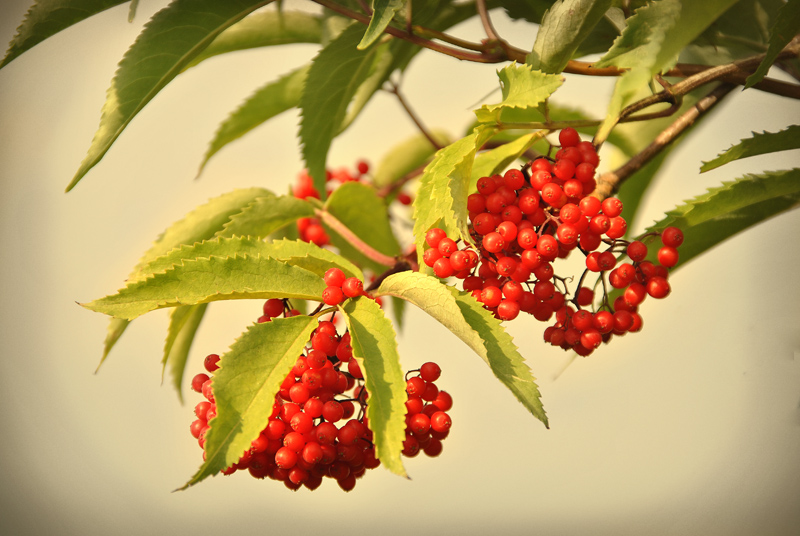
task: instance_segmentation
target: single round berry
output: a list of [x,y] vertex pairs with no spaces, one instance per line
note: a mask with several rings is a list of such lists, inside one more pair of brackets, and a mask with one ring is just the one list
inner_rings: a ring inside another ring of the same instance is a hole
[[679,228],[675,227],[666,227],[662,232],[661,238],[664,245],[676,248],[680,246],[683,242],[684,237],[683,233]]
[[340,304],[344,299],[344,294],[341,288],[337,286],[327,286],[323,291],[322,295],[322,299],[324,303],[330,306],[334,306]]
[[440,377],[441,373],[441,369],[436,363],[432,362],[425,362],[420,368],[420,376],[424,381],[429,382],[434,382]]
[[204,367],[209,373],[214,372],[219,368],[218,361],[219,363],[220,357],[218,354],[209,354],[204,361]]
[[344,273],[340,268],[333,267],[326,271],[323,278],[325,283],[327,286],[340,287],[346,278]]
[[562,147],[570,147],[577,146],[580,141],[580,137],[577,131],[574,128],[568,127],[561,130],[559,134],[559,142]]
[[363,284],[358,278],[354,277],[350,277],[345,280],[342,285],[342,291],[344,295],[350,298],[354,298],[363,294],[364,289]]

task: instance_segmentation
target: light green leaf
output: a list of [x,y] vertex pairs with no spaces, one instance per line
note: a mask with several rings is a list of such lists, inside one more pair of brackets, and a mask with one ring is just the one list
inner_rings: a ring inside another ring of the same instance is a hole
[[701,173],[717,168],[731,161],[769,153],[800,148],[800,125],[793,125],[777,133],[764,132],[760,133],[753,132],[753,137],[743,140],[738,144],[731,147],[709,162],[704,162],[700,169]]
[[243,103],[220,125],[203,158],[198,171],[198,177],[211,157],[226,145],[234,141],[270,119],[298,105],[308,72],[310,66],[305,66],[261,87]]
[[268,423],[280,385],[302,352],[318,322],[315,317],[301,315],[288,318],[276,318],[269,322],[251,325],[221,358],[213,379],[213,389],[218,415],[210,421],[210,428],[206,435],[206,460],[192,478],[180,490],[184,489],[236,463]]
[[612,0],[558,0],[546,13],[539,28],[532,52],[527,59],[527,63],[531,65],[533,69],[555,74],[561,72],[579,46],[603,17],[605,13],[612,5]]
[[412,303],[427,313],[446,327],[469,346],[488,364],[495,375],[533,415],[549,427],[549,423],[541,402],[541,396],[533,376],[510,336],[506,333],[499,320],[486,310],[469,294],[445,285],[434,277],[415,272],[403,272],[388,276],[373,294],[377,296],[396,296]]
[[397,350],[396,335],[391,323],[385,316],[380,306],[368,297],[359,297],[347,301],[339,308],[344,312],[351,338],[353,356],[357,361],[364,376],[368,395],[367,418],[373,434],[376,456],[387,469],[396,474],[407,476],[401,460],[402,443],[405,439],[406,385]]
[[365,49],[380,37],[395,15],[406,4],[405,0],[372,0],[372,6],[373,14],[367,29],[361,41],[358,45],[358,49]]
[[319,16],[297,11],[276,10],[253,13],[220,33],[207,47],[188,64],[184,70],[193,67],[209,58],[222,54],[255,48],[298,43],[320,43],[322,38],[322,24]]
[[229,299],[249,299],[294,298],[319,300],[326,285],[319,276],[309,271],[271,258],[251,257],[233,257],[227,258],[212,257],[183,261],[182,264],[146,280],[130,284],[116,294],[82,305],[88,309],[107,314],[116,318],[131,320],[152,310],[183,305],[191,305]]
[[498,75],[500,79],[503,99],[501,103],[489,105],[485,104],[479,109],[475,111],[478,120],[483,123],[502,123],[503,111],[515,109],[523,111],[536,108],[548,98],[564,81],[563,77],[552,74],[548,74],[532,69],[530,65],[521,65],[513,63],[498,71]]
[[108,90],[99,126],[87,154],[66,190],[71,190],[102,158],[136,114],[219,34],[254,10],[268,4],[273,0],[230,0],[223,2],[215,0],[174,0],[169,6],[156,13],[124,56]]
[[[260,188],[250,188],[248,189],[238,189],[215,198],[193,210],[182,219],[172,225],[157,239],[152,247],[143,255],[130,275],[128,280],[135,280],[141,269],[156,258],[183,244],[190,244],[210,238],[220,231],[233,215],[240,212],[252,202],[262,196],[275,196],[270,191]],[[127,328],[128,321],[114,318],[110,322],[104,344],[104,351],[98,367],[100,368],[113,347]]]
[[493,175],[502,171],[521,156],[535,142],[544,137],[546,131],[538,131],[523,135],[512,141],[490,150],[481,153],[476,156],[473,165],[470,183],[470,191],[472,191],[475,184],[481,177]]
[[63,30],[79,22],[110,8],[123,3],[128,0],[38,0],[29,9],[23,21],[17,29],[17,33],[11,42],[5,56],[0,64],[1,68],[26,51]]
[[678,266],[682,265],[726,239],[764,220],[783,212],[797,207],[800,203],[800,169],[795,168],[791,170],[772,172],[756,175],[748,175],[710,190],[706,193],[691,200],[669,212],[665,218],[651,226],[648,230],[660,230],[669,226],[679,227],[684,233],[684,242],[679,248],[680,260]]
[[747,78],[745,87],[748,88],[763,80],[778,55],[781,51],[800,31],[800,0],[789,0],[781,8],[770,33],[770,37],[768,49],[765,57],[755,72]]
[[132,0],[129,7],[128,16],[128,22],[131,23],[134,21],[139,2],[139,0]]
[[239,236],[266,237],[303,217],[311,217],[315,214],[313,207],[307,202],[289,195],[283,196],[268,195],[257,198],[239,212],[231,216],[217,235],[229,237],[238,235]]
[[348,106],[361,85],[368,77],[374,61],[375,47],[363,51],[356,48],[361,36],[362,28],[357,24],[353,24],[345,30],[316,56],[310,69],[304,91],[300,99],[301,119],[299,134],[302,145],[302,152],[309,174],[313,177],[315,186],[324,197],[325,193],[326,158],[332,141],[339,132],[346,115]]
[[143,268],[137,278],[129,280],[128,284],[144,281],[156,274],[162,274],[187,261],[202,259],[208,259],[212,257],[225,258],[237,256],[242,257],[269,257],[305,269],[322,277],[327,269],[333,266],[340,267],[348,277],[354,276],[363,279],[363,273],[348,260],[333,252],[310,243],[297,240],[277,240],[273,242],[265,242],[260,238],[236,236],[231,238],[219,237],[190,245],[183,245],[156,259]]
[[448,236],[454,239],[461,238],[471,243],[467,222],[467,199],[473,164],[477,148],[482,146],[497,130],[483,126],[474,129],[473,133],[438,151],[433,160],[426,168],[420,180],[420,186],[414,201],[414,233],[419,261],[422,265],[422,256],[426,245],[425,234],[430,228],[437,226],[445,230]]
[[172,382],[178,394],[179,399],[183,403],[182,384],[189,352],[197,330],[205,314],[207,304],[200,304],[191,306],[177,307],[170,311],[170,321],[164,351],[162,378],[163,380],[163,371],[169,366],[172,378]]
[[[389,221],[385,201],[377,195],[372,187],[358,182],[347,182],[335,190],[325,204],[325,210],[342,223],[364,242],[379,252],[392,257],[400,254],[400,247],[392,231]],[[363,266],[369,267],[376,273],[382,272],[386,267],[373,261],[362,254],[331,228],[325,225],[332,244],[340,250],[341,254]]]
[[[373,175],[372,182],[377,189],[394,183],[425,164],[432,158],[437,150],[423,134],[417,134],[390,148],[379,163]],[[430,133],[441,146],[447,146],[451,141],[449,135],[443,131],[435,130]]]

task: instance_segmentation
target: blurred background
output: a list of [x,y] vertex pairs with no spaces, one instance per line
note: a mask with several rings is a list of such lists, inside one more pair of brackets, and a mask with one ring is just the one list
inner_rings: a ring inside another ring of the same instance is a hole
[[[618,534],[794,535],[800,533],[800,252],[800,211],[786,213],[726,242],[674,273],[670,298],[643,304],[644,329],[571,364],[569,355],[540,342],[544,326],[531,319],[513,321],[507,326],[538,380],[552,429],[533,419],[466,346],[423,313],[409,310],[398,344],[406,370],[434,358],[444,370],[439,385],[454,396],[453,429],[439,458],[418,457],[405,462],[411,481],[379,469],[368,473],[348,495],[329,481],[313,493],[238,474],[208,480],[184,492],[174,493],[201,465],[201,452],[188,430],[199,395],[187,390],[183,406],[169,384],[162,385],[160,359],[167,322],[167,311],[152,312],[132,324],[97,374],[107,319],[76,305],[117,291],[140,256],[163,229],[197,205],[237,187],[262,186],[283,193],[301,169],[295,113],[286,113],[216,154],[198,181],[195,172],[219,123],[256,88],[315,56],[315,45],[293,45],[216,57],[180,76],[136,117],[104,158],[70,194],[62,193],[89,147],[116,64],[148,19],[168,2],[143,0],[133,23],[127,23],[128,4],[113,8],[44,42],[0,70],[0,130],[2,346],[0,436],[0,534],[243,534],[324,531],[329,534]],[[698,166],[754,131],[777,131],[800,119],[800,103],[750,90],[736,91],[670,159],[642,210],[638,231],[683,200],[745,173],[800,166],[800,150],[756,157],[700,175]],[[459,136],[474,117],[471,110],[497,88],[496,65],[474,65],[423,51],[403,77],[403,93],[427,124]],[[362,157],[376,165],[387,150],[416,132],[392,94],[380,94],[331,149],[329,165],[351,167]],[[194,343],[186,377],[201,371],[204,355],[223,352],[260,313],[261,302],[243,301],[212,304]],[[602,117],[614,81],[568,76],[557,99]],[[491,12],[500,34],[519,47],[532,47],[536,27],[509,21],[501,10]],[[0,41],[8,43],[29,6],[26,0],[0,2]],[[484,34],[477,20],[458,26],[453,33],[476,40]]]

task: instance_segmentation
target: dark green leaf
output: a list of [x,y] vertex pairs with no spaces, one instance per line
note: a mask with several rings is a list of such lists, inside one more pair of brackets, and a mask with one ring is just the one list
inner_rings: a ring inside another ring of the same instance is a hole
[[172,378],[172,382],[178,394],[179,398],[183,403],[182,390],[182,383],[189,352],[197,330],[205,314],[207,303],[189,306],[177,307],[170,311],[170,321],[164,349],[164,357],[162,363],[164,371],[169,365]]
[[123,3],[128,0],[38,0],[29,9],[23,21],[17,29],[17,33],[11,42],[4,58],[0,64],[1,68],[26,51],[43,41],[65,29],[79,22],[110,8]]
[[309,271],[271,258],[249,257],[233,257],[227,258],[211,257],[185,261],[180,265],[145,280],[129,284],[116,294],[82,305],[88,309],[107,314],[116,318],[131,320],[152,310],[183,305],[192,305],[220,300],[237,299],[297,298],[319,300],[325,285],[320,276]]
[[605,13],[612,5],[612,0],[559,0],[548,10],[543,19],[540,27],[531,53],[526,60],[534,69],[553,74],[560,73],[583,41],[603,17]]
[[541,23],[544,16],[547,11],[555,2],[555,0],[504,0],[501,4],[510,18],[519,20],[520,19],[537,24]]
[[216,55],[255,48],[298,43],[320,43],[322,38],[322,23],[318,16],[301,12],[280,10],[254,13],[226,29],[212,41],[210,45],[206,48],[187,65],[186,70]]
[[391,323],[385,316],[380,306],[366,296],[348,300],[339,308],[344,312],[351,338],[353,356],[357,361],[364,376],[368,395],[367,418],[372,431],[376,454],[382,465],[394,473],[403,476],[407,476],[401,460],[402,443],[405,439],[406,387],[403,371],[400,365],[395,333]]
[[71,190],[93,166],[98,163],[136,114],[194,58],[224,30],[258,8],[269,3],[273,0],[228,0],[221,2],[214,0],[174,0],[168,7],[156,13],[124,56],[108,91],[101,118],[100,124],[87,154],[66,190]]
[[213,379],[213,390],[218,415],[209,422],[210,428],[206,435],[206,460],[194,476],[180,489],[184,489],[236,463],[268,423],[280,385],[289,372],[310,339],[311,333],[318,324],[316,317],[302,315],[288,318],[276,318],[271,321],[250,326],[246,331],[221,358]]
[[205,154],[198,171],[199,177],[210,158],[223,147],[270,119],[298,105],[308,71],[309,66],[305,66],[261,87],[230,115],[219,127]]
[[[364,242],[379,252],[392,257],[400,254],[400,247],[391,228],[385,203],[383,199],[377,196],[373,188],[358,182],[347,182],[335,190],[325,204],[325,210],[331,214]],[[352,259],[360,265],[370,267],[376,274],[381,272],[387,268],[367,258],[335,231],[326,225],[332,244],[338,248],[344,257]]]
[[711,189],[706,193],[691,200],[669,212],[665,218],[651,226],[648,230],[660,230],[669,226],[679,227],[684,233],[684,242],[679,248],[680,266],[726,239],[764,220],[783,212],[797,207],[800,202],[800,169],[795,168],[791,170],[765,173],[758,175],[747,175],[733,182],[723,183],[723,186]]
[[302,116],[299,133],[303,155],[309,174],[313,177],[315,186],[321,194],[325,193],[325,183],[327,154],[332,141],[339,132],[346,115],[348,107],[360,86],[369,76],[375,57],[376,46],[362,51],[356,48],[363,31],[359,24],[353,24],[345,30],[316,56],[309,72],[305,88],[300,100],[300,107]]
[[372,7],[373,13],[367,29],[361,41],[358,45],[358,49],[365,49],[378,39],[398,11],[403,8],[405,4],[405,0],[372,0]]
[[770,67],[784,47],[800,32],[800,0],[788,0],[786,4],[780,9],[779,14],[771,30],[770,35],[769,46],[765,57],[755,72],[747,78],[745,87],[751,87],[764,79]]
[[700,173],[714,169],[732,161],[759,155],[800,148],[800,125],[793,125],[777,133],[768,132],[758,133],[753,132],[753,137],[743,140],[738,144],[733,146],[709,162],[704,162]]
[[533,376],[510,336],[506,333],[499,320],[486,310],[470,295],[443,284],[437,278],[416,272],[402,272],[387,277],[373,294],[377,296],[388,295],[404,299],[414,304],[445,326],[478,354],[490,367],[495,375],[531,413],[549,427],[548,420],[541,402],[541,396]]

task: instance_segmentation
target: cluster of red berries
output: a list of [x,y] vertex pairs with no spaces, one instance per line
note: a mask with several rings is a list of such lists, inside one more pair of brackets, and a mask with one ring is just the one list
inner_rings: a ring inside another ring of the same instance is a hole
[[[364,160],[360,160],[356,164],[355,170],[352,172],[345,167],[334,170],[326,170],[327,195],[329,195],[340,185],[349,182],[370,182],[370,164]],[[318,219],[308,217],[298,219],[297,224],[300,240],[313,243],[319,246],[323,246],[330,243],[329,237]],[[297,198],[302,199],[313,198],[320,199],[320,192],[315,188],[312,177],[304,169],[298,176],[293,189],[293,195]],[[406,192],[399,192],[395,199],[404,205],[412,204],[412,199]]]
[[[424,239],[429,247],[423,254],[424,263],[440,278],[456,277],[463,280],[463,287],[501,320],[512,320],[525,311],[541,321],[548,321],[555,315],[555,323],[545,330],[545,341],[586,356],[612,336],[641,329],[642,321],[636,310],[647,295],[660,299],[668,295],[667,270],[678,262],[677,246],[683,241],[682,231],[670,227],[661,233],[663,246],[659,251],[657,264],[646,260],[647,248],[644,242],[623,240],[628,225],[622,215],[622,202],[616,198],[599,199],[590,195],[596,187],[595,172],[599,159],[594,145],[582,140],[574,129],[566,128],[559,133],[560,148],[553,159],[539,158],[520,169],[511,169],[504,174],[478,179],[476,192],[467,198],[471,239],[479,246],[477,251],[466,245],[463,249],[441,229],[431,228]],[[554,274],[553,264],[556,259],[565,258],[576,248],[586,256],[586,267],[573,297],[568,301],[567,280]],[[589,272],[597,272],[603,289],[602,299],[596,313],[581,308],[595,304],[594,290],[581,285]],[[610,285],[623,291],[620,298],[609,304],[605,283],[607,274]],[[626,252],[632,262],[618,264],[617,256]]]
[[[340,336],[333,321],[321,321],[310,337],[309,344],[281,384],[267,425],[235,464],[222,471],[226,475],[245,469],[255,478],[269,478],[284,482],[286,487],[295,490],[302,486],[314,490],[327,478],[334,479],[344,491],[352,491],[357,479],[380,464],[376,456],[366,415],[368,396],[358,362],[353,358],[349,332]],[[442,451],[441,442],[447,435],[452,421],[446,412],[452,405],[452,398],[433,383],[442,372],[435,363],[426,363],[420,368],[419,375],[407,380],[408,407],[406,437],[403,443],[403,454],[414,457],[422,448],[429,456],[436,456]],[[205,360],[206,373],[197,374],[192,381],[192,388],[207,398],[195,406],[196,420],[190,425],[190,431],[204,450],[205,437],[217,413],[210,374],[219,368],[219,355],[211,354]],[[264,304],[265,315],[271,314],[280,300],[270,300]]]
[[334,267],[327,270],[324,276],[324,281],[327,286],[322,294],[322,299],[325,304],[330,306],[334,306],[339,304],[347,298],[354,298],[362,295],[366,295],[362,281],[355,277],[349,277],[348,279],[342,270]]

